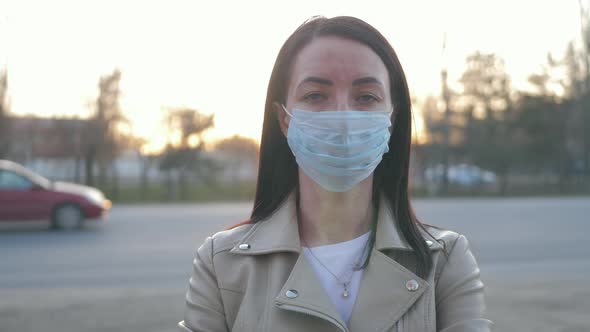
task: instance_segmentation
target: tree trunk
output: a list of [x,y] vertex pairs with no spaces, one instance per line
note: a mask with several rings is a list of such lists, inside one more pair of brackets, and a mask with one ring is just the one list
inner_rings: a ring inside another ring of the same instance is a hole
[[106,177],[107,169],[105,161],[100,159],[98,161],[98,174],[97,185],[101,188],[105,188],[106,186]]
[[85,184],[89,186],[94,186],[94,176],[93,172],[95,157],[93,152],[90,152],[86,154],[85,159]]
[[113,164],[112,169],[112,196],[114,200],[119,200],[120,196],[120,192],[119,177],[118,170],[115,164]]
[[148,179],[149,161],[147,157],[141,157],[142,159],[142,168],[140,178],[140,191],[139,196],[142,201],[144,201],[147,199],[148,183]]
[[185,201],[188,197],[188,193],[187,178],[186,173],[184,167],[181,167],[179,171],[178,178],[178,186],[180,193],[180,199]]
[[74,182],[79,183],[81,183],[81,159],[79,155],[76,155],[75,158],[74,180]]
[[174,182],[173,171],[168,169],[166,177],[167,198],[168,201],[175,201],[177,198],[177,193],[176,186],[177,188],[175,181]]

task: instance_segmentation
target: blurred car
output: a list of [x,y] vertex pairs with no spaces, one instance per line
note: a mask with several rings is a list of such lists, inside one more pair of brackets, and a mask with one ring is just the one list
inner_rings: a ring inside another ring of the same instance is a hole
[[0,221],[37,220],[41,219],[49,221],[52,228],[63,229],[72,229],[81,227],[87,219],[103,219],[112,204],[99,189],[72,183],[52,181],[16,163],[6,160],[0,160]]
[[[470,187],[474,186],[495,184],[497,182],[497,178],[496,174],[490,171],[484,170],[474,165],[468,164],[460,164],[456,165],[450,165],[447,169],[447,175],[449,183],[461,186]],[[425,179],[430,182],[435,183],[441,183],[443,178],[444,171],[444,167],[441,163],[433,167],[430,167],[425,170]]]

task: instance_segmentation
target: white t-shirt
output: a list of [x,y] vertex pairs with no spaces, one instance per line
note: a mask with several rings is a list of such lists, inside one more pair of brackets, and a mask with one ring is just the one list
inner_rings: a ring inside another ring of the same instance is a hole
[[[363,255],[363,251],[368,240],[370,231],[356,238],[343,242],[311,248],[315,257],[312,256],[308,247],[303,247],[303,252],[314,269],[319,280],[324,289],[344,321],[348,324],[360,285],[363,270],[360,270],[352,272],[352,265],[360,258],[361,265],[367,255]],[[318,259],[333,273],[344,282],[351,278],[348,297],[343,297],[342,294],[344,290],[342,283],[339,281],[318,262]]]

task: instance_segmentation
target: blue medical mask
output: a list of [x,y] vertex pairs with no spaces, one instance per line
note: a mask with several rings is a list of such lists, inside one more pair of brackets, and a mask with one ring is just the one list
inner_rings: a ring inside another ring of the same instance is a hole
[[360,111],[352,110],[316,112],[297,109],[293,109],[291,114],[283,105],[285,112],[291,116],[287,138],[288,144],[294,155],[299,166],[309,177],[328,191],[337,192],[344,192],[348,191],[357,184],[371,175],[382,159],[383,154],[387,152],[390,134],[389,129],[391,125],[391,111]]

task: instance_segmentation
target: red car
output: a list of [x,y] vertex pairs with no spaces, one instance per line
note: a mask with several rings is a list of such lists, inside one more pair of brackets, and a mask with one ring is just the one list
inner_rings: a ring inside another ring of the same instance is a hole
[[37,220],[41,219],[50,221],[51,228],[64,229],[80,228],[86,219],[102,219],[111,207],[111,202],[105,198],[102,192],[95,188],[66,182],[55,182],[47,179],[35,173],[16,163],[5,160],[0,160],[0,221]]

